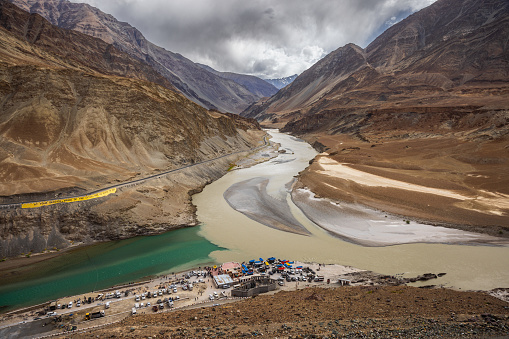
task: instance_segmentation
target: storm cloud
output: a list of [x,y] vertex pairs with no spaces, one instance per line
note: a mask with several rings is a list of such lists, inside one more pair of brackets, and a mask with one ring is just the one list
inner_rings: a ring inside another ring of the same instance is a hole
[[204,63],[218,70],[254,75],[264,78],[273,78],[287,76],[304,71],[328,53],[348,43],[354,43],[364,47],[387,28],[414,12],[431,4],[433,0],[226,0],[73,0],[73,2],[86,2],[139,29],[147,39],[173,52],[179,53],[195,62]]

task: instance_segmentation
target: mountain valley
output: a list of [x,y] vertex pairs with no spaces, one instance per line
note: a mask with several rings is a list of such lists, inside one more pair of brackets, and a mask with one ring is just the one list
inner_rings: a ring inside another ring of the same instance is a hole
[[237,156],[223,157],[228,154],[249,150],[259,145],[264,134],[255,121],[204,109],[178,93],[168,81],[151,68],[102,41],[84,34],[55,27],[37,14],[29,14],[2,0],[0,4],[0,41],[5,47],[0,53],[1,63],[0,170],[2,204],[67,196],[96,190],[103,187],[145,177],[162,171],[185,166],[213,158],[224,157],[216,162],[191,168],[143,187],[123,190],[107,201],[92,200],[75,204],[62,204],[40,208],[3,210],[0,217],[2,228],[1,255],[8,256],[69,246],[69,242],[86,242],[162,232],[177,227],[196,224],[193,207],[190,202],[190,195],[211,181],[223,175]]
[[239,113],[250,104],[258,100],[261,96],[250,91],[244,86],[231,79],[207,71],[195,63],[180,54],[169,51],[148,41],[141,32],[127,23],[118,21],[112,16],[103,12],[96,8],[84,3],[73,3],[66,0],[11,0],[12,3],[28,12],[39,14],[55,26],[80,32],[90,36],[96,37],[126,53],[132,57],[151,66],[156,71],[164,77],[187,98],[208,109],[215,109],[222,112]]
[[[440,0],[389,28],[365,48],[349,44],[332,52],[300,75],[288,86],[269,99],[263,99],[249,107],[241,115],[257,119],[264,126],[276,127],[305,139],[322,153],[308,169],[302,173],[298,187],[309,187],[318,196],[359,203],[394,214],[442,225],[469,229],[509,237],[507,218],[509,214],[509,143],[509,53],[507,42],[509,31],[509,4],[500,1]],[[465,200],[448,198],[382,184],[370,186],[333,171],[341,164],[364,173],[397,180],[401,182],[462,192],[472,198]],[[327,170],[320,163],[338,163]]]

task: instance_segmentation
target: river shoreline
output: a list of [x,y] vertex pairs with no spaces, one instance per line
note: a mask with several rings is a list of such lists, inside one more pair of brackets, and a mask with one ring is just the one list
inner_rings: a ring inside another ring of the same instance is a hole
[[[424,265],[419,262],[420,266],[418,265],[412,270],[406,268],[402,268],[406,265],[398,265],[401,261],[398,251],[413,251],[413,247],[399,247],[395,250],[387,249],[392,252],[384,251],[382,255],[370,251],[369,248],[361,247],[353,247],[347,244],[342,244],[328,236],[328,238],[319,232],[313,231],[313,235],[308,237],[303,237],[297,234],[290,236],[292,237],[284,236],[285,241],[287,240],[294,244],[295,249],[300,249],[305,248],[310,252],[309,257],[314,258],[318,258],[318,262],[331,263],[339,263],[353,267],[357,267],[387,274],[407,271],[414,275],[417,271],[420,274],[429,271],[428,264]],[[251,243],[255,239],[243,230],[223,229],[213,226],[213,233],[206,231],[200,234],[217,246],[222,247],[226,249],[230,249],[230,252],[226,251],[219,253],[215,251],[212,260],[218,262],[225,262],[224,257],[231,260],[245,260],[238,257],[250,255],[251,249],[246,248],[241,251],[236,253],[239,242],[243,242],[247,247],[252,246],[256,252],[260,252],[260,249],[255,242]],[[290,149],[282,159],[266,162],[273,156],[278,155],[275,148],[271,156],[267,156],[269,152],[263,151],[255,157],[257,160],[248,164],[243,164],[242,166],[250,167],[255,164],[266,161],[261,173],[267,173],[266,166],[271,174],[275,171],[270,169],[274,167],[290,160],[294,157]],[[264,229],[253,229],[257,238],[263,239],[269,248],[280,252],[274,254],[283,256],[286,255],[280,245],[281,241],[275,232],[284,233],[277,230],[265,233]],[[242,235],[233,240],[236,245],[230,247],[228,244],[223,243],[225,234],[231,232],[233,233],[238,231],[243,232],[247,238],[244,242]],[[55,253],[51,253],[41,259],[34,257],[33,263],[37,264],[53,258],[57,258],[65,254],[70,253],[68,248],[68,250]],[[466,280],[462,272],[458,272],[462,274],[457,275],[451,274],[452,280],[447,281],[440,281],[439,284],[460,288],[454,283],[449,282],[452,281],[456,282]],[[486,284],[482,279],[492,279],[489,277],[483,276],[480,282],[474,282],[475,289],[479,288],[476,286],[490,286],[485,288],[487,290],[497,287],[507,287],[499,283],[492,283]],[[278,197],[283,191],[279,188],[270,187],[274,183],[269,183],[267,190],[263,193]],[[359,261],[355,254],[358,250],[368,253],[366,260]],[[375,260],[369,257],[378,258],[383,258],[385,255],[390,255],[383,261],[391,263],[392,266],[387,266],[387,263],[382,266]],[[331,251],[330,255],[323,257],[324,249],[330,247],[323,247],[324,245],[336,248],[336,252]],[[202,217],[194,211],[196,219],[204,220],[206,224],[212,223],[212,218]],[[441,250],[435,253],[440,257],[440,253],[446,253],[450,251],[450,248],[444,248],[439,248],[429,249],[432,251]],[[239,226],[244,224],[244,220],[237,220],[236,217],[231,220],[235,224],[235,228],[239,228]],[[487,272],[497,272],[501,268],[497,266],[494,268],[490,268],[480,274],[482,276],[487,274]],[[286,193],[289,189],[286,177],[282,182],[283,186]],[[481,248],[481,251],[474,250],[469,256],[477,257],[477,252],[486,252],[484,248]],[[32,258],[19,258],[20,260],[10,266],[14,267],[19,263],[23,263],[25,259],[29,260]],[[217,207],[212,207],[212,215],[217,217]],[[471,267],[487,267],[481,260],[477,265]],[[304,161],[301,161],[304,169],[308,164],[308,158]],[[215,182],[210,185],[204,186],[205,190],[209,190],[210,186],[214,186],[217,182]],[[466,253],[464,248],[457,247],[459,253]],[[241,171],[234,169],[231,174],[240,174]],[[216,193],[212,199],[207,200],[219,200]],[[467,258],[465,255],[460,255],[458,259]],[[298,150],[300,146],[296,144],[292,146]],[[19,267],[25,267],[31,264],[27,260],[27,264]],[[491,258],[493,250],[488,252],[491,254],[486,258]],[[429,250],[427,249],[420,249],[421,246],[417,246],[417,250]],[[504,281],[500,277],[494,281]],[[293,137],[286,137],[281,140],[291,139]],[[428,263],[433,263],[434,259],[430,259]],[[294,257],[293,252],[287,256]],[[255,171],[256,166],[249,169]],[[82,245],[73,248],[80,249]],[[394,259],[390,259],[392,255],[395,255]],[[315,246],[320,251],[316,252]],[[289,178],[293,178],[293,175],[289,175]],[[229,218],[226,214],[223,218]],[[217,204],[218,201],[211,201]],[[219,181],[224,181],[225,177]],[[348,254],[352,250],[352,255]],[[440,269],[440,265],[435,265]],[[306,142],[305,147],[309,146]],[[452,259],[451,263],[456,262]],[[475,246],[479,248],[484,246]],[[227,204],[224,200],[222,203]],[[222,190],[220,194],[224,194]],[[230,256],[233,252],[234,256]],[[306,225],[307,229],[310,226]],[[263,226],[255,226],[258,227],[265,227]],[[304,146],[302,142],[298,141]],[[303,238],[310,238],[308,239],[301,239]],[[2,266],[0,262],[0,269]],[[224,220],[220,220],[222,223]],[[416,266],[412,264],[411,266]]]
[[[38,316],[39,312],[49,307],[50,303],[46,303],[0,316],[0,333],[8,338],[14,335],[69,335],[64,329],[71,325],[76,327],[74,335],[90,336],[90,331],[100,337],[126,327],[116,323],[125,322],[145,328],[143,321],[151,321],[161,316],[178,317],[179,312],[196,309],[201,315],[209,307],[219,307],[230,308],[229,304],[235,302],[237,308],[242,307],[241,300],[225,296],[212,301],[207,297],[219,289],[214,287],[210,277],[206,277],[202,283],[197,282],[199,277],[193,278],[194,291],[179,291],[180,300],[175,301],[175,307],[170,308],[166,306],[155,314],[150,307],[138,307],[136,316],[130,316],[131,310],[135,303],[135,295],[160,290],[168,285],[185,278],[190,272],[205,270],[201,267],[168,275],[159,275],[143,282],[114,287],[108,289],[59,298],[56,303],[66,305],[71,301],[75,304],[72,310],[56,309],[54,317],[61,318],[61,323],[52,322],[50,317]],[[424,282],[433,284],[436,275],[430,273],[412,279],[392,276],[387,276],[342,265],[295,262],[295,266],[300,265],[309,268],[324,278],[323,282],[286,282],[274,291],[255,298],[248,298],[243,300],[256,300],[266,298],[288,298],[282,302],[295,304],[297,300],[307,300],[311,292],[315,302],[324,301],[323,296],[331,294],[349,294],[352,299],[349,307],[357,308],[366,303],[358,298],[376,294],[368,307],[372,309],[372,303],[380,303],[376,308],[383,307],[389,318],[395,318],[403,304],[410,311],[424,310],[421,304],[415,304],[415,300],[443,300],[444,305],[427,305],[424,312],[428,316],[435,316],[443,313],[442,309],[449,313],[454,312],[461,316],[468,308],[468,304],[475,300],[483,301],[472,305],[484,309],[480,313],[490,313],[503,316],[508,314],[507,309],[508,296],[507,291],[475,292],[462,292],[430,285],[424,288],[406,286],[410,280],[432,280]],[[111,306],[105,307],[106,300],[96,300],[89,303],[84,303],[78,308],[75,303],[84,297],[115,292],[119,290],[123,297],[110,299]],[[97,312],[104,309],[108,317],[97,319],[92,322],[85,320],[85,313]],[[263,312],[264,305],[253,308],[253,312]],[[166,329],[177,329],[172,325],[167,325]],[[379,298],[377,294],[384,294],[383,301]],[[287,316],[296,312],[291,308]],[[150,302],[156,299],[140,300]],[[198,319],[193,316],[184,319]],[[224,290],[229,296],[230,290]],[[445,301],[454,301],[454,305]],[[57,324],[64,324],[63,329]],[[343,287],[344,282],[349,287]]]

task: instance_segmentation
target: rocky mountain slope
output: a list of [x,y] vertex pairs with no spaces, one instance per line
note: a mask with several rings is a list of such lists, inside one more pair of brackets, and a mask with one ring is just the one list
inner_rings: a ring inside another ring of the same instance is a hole
[[509,70],[507,40],[509,29],[509,4],[503,1],[440,0],[391,27],[364,49],[352,44],[340,48],[328,55],[302,74],[289,86],[261,105],[254,105],[245,111],[243,115],[256,118],[267,124],[273,124],[295,133],[324,132],[368,133],[369,128],[389,129],[398,124],[402,115],[408,115],[415,125],[422,128],[428,124],[427,119],[434,119],[438,112],[443,113],[438,123],[444,126],[466,128],[467,124],[458,122],[458,110],[463,118],[467,114],[480,115],[485,124],[469,126],[475,130],[482,130],[494,124],[493,138],[499,134],[497,126],[506,124],[508,90]]
[[270,97],[275,94],[279,89],[268,82],[261,79],[255,76],[240,74],[229,72],[220,72],[207,65],[197,64],[204,69],[212,73],[224,78],[232,80],[241,85],[247,88],[250,92],[259,97]]
[[[339,48],[322,59],[270,99],[252,105],[242,113],[263,123],[303,137],[322,153],[301,175],[296,187],[309,188],[316,196],[364,205],[413,220],[505,237],[509,236],[509,64],[509,1],[439,0],[430,6],[410,16],[387,30],[365,48],[350,44]],[[463,198],[444,196],[449,190],[462,194]],[[356,174],[349,178],[345,172]]]
[[[2,203],[53,198],[88,191],[228,154],[249,149],[258,145],[263,134],[256,123],[233,115],[206,110],[174,90],[157,72],[97,38],[53,26],[37,14],[28,14],[8,2],[0,1],[0,88],[0,194]],[[103,240],[164,231],[182,225],[191,225],[196,223],[188,195],[225,173],[234,156],[157,180],[140,188],[125,189],[108,199],[99,199],[77,204],[62,204],[34,209],[20,209],[2,210],[0,217],[0,255],[11,255],[53,247],[65,247],[71,241]]]
[[167,79],[189,99],[207,108],[215,109],[225,112],[239,113],[251,103],[261,98],[234,81],[208,72],[182,55],[170,52],[148,41],[141,32],[127,23],[118,21],[113,17],[87,4],[79,3],[72,3],[66,0],[14,0],[10,1],[26,11],[39,14],[55,25],[66,29],[70,29],[99,38],[134,57],[150,65]]

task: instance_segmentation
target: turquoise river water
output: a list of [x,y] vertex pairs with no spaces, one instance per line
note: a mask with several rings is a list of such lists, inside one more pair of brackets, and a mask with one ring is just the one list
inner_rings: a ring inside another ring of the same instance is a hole
[[124,240],[104,243],[77,249],[58,257],[38,263],[30,267],[26,267],[22,275],[23,281],[14,281],[0,287],[0,310],[4,312],[17,308],[33,305],[62,297],[95,291],[119,284],[132,282],[151,275],[183,270],[212,263],[209,253],[222,250],[198,234],[199,227],[194,227],[168,232],[160,235],[140,237]]

